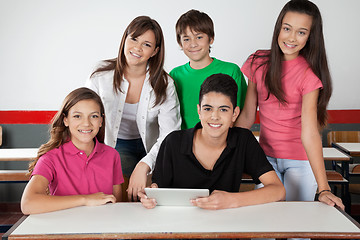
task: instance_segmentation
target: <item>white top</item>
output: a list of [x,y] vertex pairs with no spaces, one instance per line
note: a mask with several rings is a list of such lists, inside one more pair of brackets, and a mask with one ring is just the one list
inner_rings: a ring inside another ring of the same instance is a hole
[[80,207],[48,213],[31,215],[24,220],[13,232],[10,236],[15,235],[58,234],[95,234],[118,233],[122,234],[141,233],[161,233],[165,234],[178,233],[222,233],[226,232],[235,233],[266,233],[261,237],[274,237],[274,233],[286,233],[283,238],[298,233],[304,234],[309,233],[356,233],[352,238],[360,238],[360,229],[341,212],[335,208],[319,202],[276,202],[266,204],[222,210],[206,210],[195,207],[182,207],[158,206],[153,209],[146,209],[139,203],[118,203],[99,206],[88,206]]
[[[180,129],[181,122],[180,107],[176,91],[173,80],[169,77],[166,93],[167,97],[163,104],[154,106],[156,97],[149,81],[149,74],[147,74],[143,85],[139,101],[139,104],[136,116],[136,123],[147,154],[141,161],[146,163],[153,171],[157,154],[162,141],[170,132]],[[121,82],[121,92],[114,92],[113,85],[113,77],[114,71],[99,72],[87,80],[85,86],[93,90],[99,94],[103,102],[105,109],[105,117],[106,121],[105,132],[105,143],[110,146],[115,147],[118,133],[123,114],[124,104],[129,86],[129,82],[125,79]]]
[[139,130],[138,129],[136,123],[136,114],[138,106],[138,102],[134,104],[126,103],[124,105],[123,115],[121,121],[119,130],[117,138],[130,140],[131,139],[136,139],[140,138]]

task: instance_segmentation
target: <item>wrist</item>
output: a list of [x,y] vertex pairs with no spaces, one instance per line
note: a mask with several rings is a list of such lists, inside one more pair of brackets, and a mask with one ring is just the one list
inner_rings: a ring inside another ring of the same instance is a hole
[[325,190],[319,191],[318,195],[320,196],[322,193],[326,192],[330,192],[331,194],[331,190],[327,189],[323,189]]

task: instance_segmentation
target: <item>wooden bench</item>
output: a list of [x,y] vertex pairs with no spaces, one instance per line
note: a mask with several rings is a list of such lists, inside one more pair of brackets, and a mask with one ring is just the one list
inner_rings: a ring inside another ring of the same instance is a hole
[[25,182],[29,181],[29,176],[27,175],[28,171],[29,170],[0,170],[0,182],[4,183],[13,182]]

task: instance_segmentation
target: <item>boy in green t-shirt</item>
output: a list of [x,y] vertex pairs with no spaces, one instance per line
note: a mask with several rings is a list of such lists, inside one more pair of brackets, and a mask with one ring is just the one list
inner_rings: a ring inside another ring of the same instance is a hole
[[230,75],[236,82],[238,87],[237,105],[241,110],[244,104],[247,87],[245,79],[239,67],[235,63],[226,62],[210,57],[210,46],[214,41],[214,27],[211,18],[205,13],[195,10],[190,10],[182,15],[178,20],[176,24],[176,31],[177,41],[185,54],[189,58],[189,62],[173,69],[169,74],[175,81],[180,104],[180,108],[182,119],[182,129],[193,128],[199,120],[196,108],[198,102],[200,87],[206,78],[213,74],[220,73]]

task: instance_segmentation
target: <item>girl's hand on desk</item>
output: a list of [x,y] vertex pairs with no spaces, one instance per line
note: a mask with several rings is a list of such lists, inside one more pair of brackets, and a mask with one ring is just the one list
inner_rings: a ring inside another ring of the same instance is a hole
[[88,195],[84,195],[85,200],[85,204],[83,205],[90,206],[94,206],[103,205],[110,202],[115,203],[116,201],[116,200],[115,196],[111,195],[108,195],[101,192],[97,192],[99,193],[96,193]]
[[[149,209],[154,208],[157,204],[156,200],[151,198],[148,198],[144,191],[144,190],[138,192],[138,197],[139,197],[141,202],[144,207]],[[155,183],[154,183],[149,187],[154,188],[158,188],[158,185]]]
[[335,206],[335,205],[339,207],[343,210],[345,209],[345,207],[342,202],[342,200],[338,197],[336,196],[332,193],[328,191],[324,191],[326,192],[322,192],[318,197],[319,201],[331,206]]
[[221,209],[229,208],[233,207],[234,201],[232,198],[231,192],[230,194],[229,192],[214,190],[209,197],[204,197],[191,200],[192,204],[201,208],[208,209],[216,210]]

